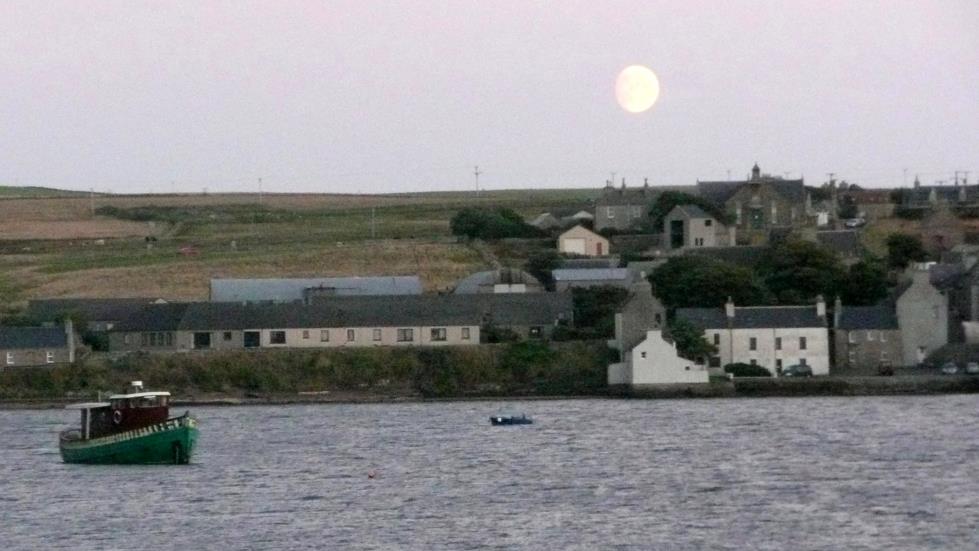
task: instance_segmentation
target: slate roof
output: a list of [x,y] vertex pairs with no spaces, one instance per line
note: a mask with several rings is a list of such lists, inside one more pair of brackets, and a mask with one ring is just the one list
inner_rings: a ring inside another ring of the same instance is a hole
[[862,248],[859,237],[859,232],[851,230],[841,230],[837,231],[820,231],[816,232],[817,241],[822,245],[844,256],[857,256],[862,252]]
[[[736,329],[753,328],[793,328],[826,327],[826,319],[817,316],[815,306],[781,306],[777,307],[736,307],[732,327]],[[723,308],[677,308],[676,313],[676,318],[690,321],[695,325],[704,329],[728,327],[728,319]]]
[[707,218],[714,218],[712,215],[704,211],[700,206],[693,204],[681,204],[676,206],[668,213],[667,217],[673,213],[673,211],[678,210],[688,218],[698,219]]
[[210,301],[215,302],[288,302],[303,301],[303,290],[320,287],[335,289],[337,296],[360,295],[408,295],[421,294],[422,286],[418,276],[371,276],[367,277],[300,278],[274,279],[212,279],[210,283]]
[[127,318],[118,323],[113,327],[114,331],[176,331],[190,303],[167,303],[146,305]]
[[745,185],[753,183],[770,186],[777,193],[787,200],[800,204],[804,203],[806,193],[803,179],[787,180],[781,178],[763,177],[758,180],[730,181],[697,181],[697,190],[701,196],[720,206],[727,202],[733,196]]
[[532,275],[526,272],[515,269],[504,268],[502,269],[478,272],[464,278],[457,283],[453,292],[456,294],[475,294],[479,292],[481,287],[492,286],[496,284],[524,284],[531,288],[542,288],[541,283]]
[[30,300],[25,313],[28,318],[41,322],[53,322],[62,319],[66,314],[75,313],[82,315],[88,322],[103,321],[119,321],[127,318],[145,306],[161,299],[146,297],[138,298],[118,298],[96,299],[75,298]]
[[64,348],[68,346],[67,337],[64,327],[0,327],[0,349],[41,349]]
[[602,194],[596,201],[596,206],[604,206],[649,205],[656,197],[658,194],[648,187],[644,188],[629,188],[605,187]]
[[615,268],[619,266],[619,258],[615,257],[609,258],[582,258],[564,259],[561,264],[561,269],[584,269],[607,268]]
[[936,200],[951,203],[956,203],[960,202],[960,190],[964,189],[965,195],[965,202],[974,202],[979,201],[979,185],[968,185],[964,186],[918,186],[908,189],[904,189],[904,198],[905,204],[916,205],[928,205],[931,191],[935,191]]
[[115,331],[211,331],[283,328],[378,327],[404,326],[481,325],[487,319],[505,325],[549,325],[560,319],[573,320],[572,296],[561,293],[534,293],[528,294],[366,296],[336,296],[327,301],[310,304],[280,304],[203,302],[182,304],[183,310],[179,310],[173,305],[162,305],[170,308],[148,307],[141,315],[116,326]]
[[873,306],[845,306],[841,309],[839,328],[845,330],[862,330],[866,329],[895,330],[899,328],[896,313],[891,305],[882,304]]
[[581,269],[558,269],[551,271],[555,281],[619,281],[628,279],[629,273],[626,268],[585,268]]

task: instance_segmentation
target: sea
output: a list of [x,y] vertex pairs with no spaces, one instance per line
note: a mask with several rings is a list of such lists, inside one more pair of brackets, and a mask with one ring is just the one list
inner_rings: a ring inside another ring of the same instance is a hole
[[[424,403],[193,407],[202,434],[190,466],[88,466],[63,464],[57,450],[57,431],[77,424],[77,412],[60,410],[0,410],[0,550],[259,549],[569,549],[736,550],[979,549],[979,395],[948,396],[650,400],[473,401]],[[534,425],[493,427],[488,417],[507,412],[533,416]]]

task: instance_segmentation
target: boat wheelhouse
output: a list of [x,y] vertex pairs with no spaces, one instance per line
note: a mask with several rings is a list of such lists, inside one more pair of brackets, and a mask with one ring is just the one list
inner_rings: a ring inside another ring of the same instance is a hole
[[91,402],[70,405],[66,408],[80,411],[80,428],[63,431],[60,436],[59,446],[63,460],[68,463],[166,464],[185,464],[189,462],[198,436],[197,422],[186,413],[180,417],[169,418],[170,392],[144,392],[141,381],[134,381],[128,393],[108,396],[108,402]]

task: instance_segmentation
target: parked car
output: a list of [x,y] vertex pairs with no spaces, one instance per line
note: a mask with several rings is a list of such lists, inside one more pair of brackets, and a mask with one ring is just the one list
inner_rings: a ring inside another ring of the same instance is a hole
[[880,364],[877,369],[878,375],[883,376],[894,376],[894,369],[891,365],[885,364]]
[[979,374],[979,362],[968,362],[965,368],[965,372],[968,374]]
[[941,368],[942,373],[951,375],[958,373],[958,366],[953,362],[948,362],[943,364]]
[[807,365],[797,364],[786,367],[783,369],[781,375],[784,377],[812,377],[813,373],[811,367]]
[[862,218],[851,218],[853,219],[848,219],[844,221],[844,226],[847,228],[857,228],[862,227],[866,224],[866,220]]

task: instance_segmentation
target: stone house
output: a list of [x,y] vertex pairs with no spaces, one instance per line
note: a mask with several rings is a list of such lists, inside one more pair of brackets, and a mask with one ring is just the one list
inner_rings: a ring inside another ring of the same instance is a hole
[[578,225],[561,234],[558,238],[558,249],[561,254],[571,254],[587,256],[602,256],[610,254],[608,239],[580,225]]
[[67,319],[61,327],[0,327],[0,369],[22,367],[50,367],[74,363],[77,339],[71,321]]
[[949,342],[949,300],[948,295],[931,283],[931,273],[926,269],[912,269],[910,285],[900,291],[896,303],[897,318],[901,332],[903,365],[910,366],[917,365],[923,362],[927,356]]
[[735,244],[735,228],[728,229],[725,225],[695,204],[676,205],[663,219],[663,232],[666,243],[670,250],[685,248],[714,247],[723,247]]
[[886,303],[873,306],[843,306],[838,297],[834,306],[834,322],[833,327],[835,372],[844,373],[850,370],[867,370],[883,365],[887,366],[904,365],[902,340],[902,336],[894,306]]
[[508,330],[525,339],[548,338],[558,325],[573,323],[573,304],[570,296],[555,293],[515,294],[490,294],[467,295],[411,295],[395,297],[347,296],[309,304],[192,303],[149,306],[132,318],[116,326],[110,333],[110,351],[159,351],[273,348],[320,348],[350,346],[438,346],[479,344],[487,328]]
[[969,185],[965,183],[952,185],[922,185],[917,175],[911,189],[903,189],[902,198],[902,207],[913,209],[921,208],[928,209],[941,205],[952,207],[965,207],[979,204],[979,185]]
[[816,220],[810,220],[810,200],[802,179],[790,180],[762,174],[756,163],[749,179],[742,181],[697,181],[699,195],[712,202],[729,215],[738,231],[763,240],[767,236],[767,231],[774,227],[812,225]]
[[782,369],[791,365],[800,364],[810,366],[814,375],[828,375],[830,368],[829,332],[825,303],[820,296],[815,306],[737,307],[729,300],[724,308],[679,308],[676,312],[676,318],[686,320],[703,329],[705,338],[717,348],[717,355],[708,359],[709,366],[720,374],[722,366],[732,363],[745,363],[765,367],[774,375],[780,374]]
[[637,229],[649,221],[649,211],[657,194],[645,183],[642,188],[627,189],[623,180],[621,188],[615,188],[610,181],[604,189],[602,195],[596,201],[594,220],[594,227],[597,232],[607,229],[621,231]]

